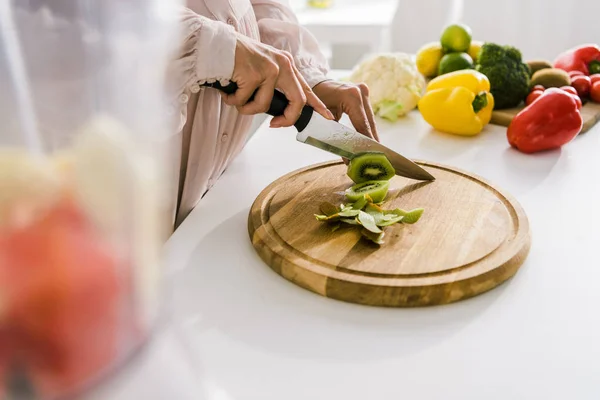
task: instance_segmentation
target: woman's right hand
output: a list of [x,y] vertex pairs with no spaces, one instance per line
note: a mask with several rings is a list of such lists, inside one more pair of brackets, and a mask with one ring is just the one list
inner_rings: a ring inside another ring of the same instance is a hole
[[[241,114],[252,115],[266,112],[269,108],[275,88],[281,90],[289,101],[289,103],[282,116],[274,117],[271,122],[271,127],[285,127],[292,126],[298,119],[305,104],[309,105],[318,113],[328,119],[334,119],[333,115],[314,93],[295,66],[291,55],[243,35],[238,34],[233,75],[231,80],[237,84],[238,89],[234,94],[228,95],[223,94],[225,103],[236,107]],[[256,89],[258,90],[252,102],[247,102]]]

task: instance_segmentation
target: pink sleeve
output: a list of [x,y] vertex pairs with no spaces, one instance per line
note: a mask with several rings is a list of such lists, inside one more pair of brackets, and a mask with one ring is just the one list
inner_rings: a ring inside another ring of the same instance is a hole
[[313,35],[304,28],[300,26],[296,17],[286,1],[268,0],[251,0],[258,23],[261,41],[278,49],[291,53],[295,61],[296,66],[307,82],[312,87],[325,80],[329,69],[326,58],[319,49],[319,44]]
[[233,27],[219,21],[215,21],[200,15],[187,8],[181,7],[179,11],[179,19],[182,24],[180,44],[169,67],[167,76],[170,92],[174,97],[175,107],[179,113],[178,124],[180,130],[185,123],[187,111],[187,102],[190,92],[194,93],[200,90],[200,84],[218,80],[226,85],[233,74],[236,43],[236,33]]

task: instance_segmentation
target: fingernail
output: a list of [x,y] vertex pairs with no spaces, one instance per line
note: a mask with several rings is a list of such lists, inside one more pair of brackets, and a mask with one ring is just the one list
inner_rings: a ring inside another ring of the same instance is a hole
[[327,110],[328,115],[332,121],[333,120],[335,119],[335,118],[331,111]]
[[272,128],[280,128],[281,126],[280,124],[276,123],[271,123],[270,126]]

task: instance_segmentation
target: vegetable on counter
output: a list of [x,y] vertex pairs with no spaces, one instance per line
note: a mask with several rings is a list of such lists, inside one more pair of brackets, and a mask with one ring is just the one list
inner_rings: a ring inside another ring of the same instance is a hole
[[583,125],[583,119],[575,95],[559,88],[548,88],[539,97],[515,116],[507,130],[507,138],[510,145],[520,151],[529,154],[559,148],[571,141],[579,134]]
[[582,105],[583,105],[580,97],[577,91],[574,87],[570,86],[564,86],[560,88],[565,91],[566,91],[574,96],[577,103],[578,109],[580,109],[581,111]]
[[411,55],[403,53],[382,53],[374,56],[360,63],[348,79],[352,82],[357,83],[362,82],[369,86],[370,102],[374,112],[378,116],[393,122],[402,116],[415,109],[426,85],[425,78],[419,72]]
[[554,61],[554,68],[558,68],[567,71],[565,72],[579,71],[586,75],[592,75],[600,72],[600,47],[595,44],[584,44],[572,48],[560,54]]
[[492,43],[486,43],[482,46],[475,69],[488,77],[491,86],[491,90],[495,103],[494,109],[502,109],[516,107],[524,100],[529,92],[530,84],[530,71],[528,65],[523,62],[521,52],[514,47],[508,46],[503,46]]
[[425,121],[437,130],[448,133],[469,136],[479,134],[490,121],[494,104],[494,98],[490,91],[490,82],[485,75],[474,70],[462,70],[439,76],[428,83],[425,94],[419,102],[419,109]]

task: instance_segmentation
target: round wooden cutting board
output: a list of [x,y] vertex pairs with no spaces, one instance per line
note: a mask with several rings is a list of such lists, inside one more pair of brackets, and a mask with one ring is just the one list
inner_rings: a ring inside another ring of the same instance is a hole
[[333,233],[329,224],[315,220],[315,214],[322,214],[319,208],[321,202],[327,201],[337,205],[346,202],[343,191],[352,185],[343,162],[333,161],[311,166],[285,175],[264,189],[253,204],[249,217],[249,233],[256,251],[273,270],[295,284],[330,298],[368,305],[406,307],[444,304],[467,298],[492,289],[515,274],[529,252],[531,239],[527,217],[520,205],[508,194],[472,174],[437,164],[416,162],[437,178],[431,182],[420,182],[396,176],[390,180],[390,188],[382,209],[404,209],[425,208],[422,217],[414,224],[396,224],[385,228],[385,244],[377,245],[362,238],[356,226],[344,226]]

